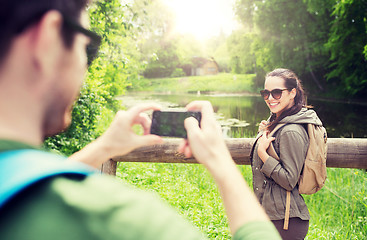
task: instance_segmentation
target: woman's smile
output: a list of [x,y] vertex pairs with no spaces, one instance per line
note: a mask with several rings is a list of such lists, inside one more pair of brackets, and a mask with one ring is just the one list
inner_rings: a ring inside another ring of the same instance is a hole
[[268,104],[269,108],[273,108],[277,107],[280,103],[278,102],[268,102]]

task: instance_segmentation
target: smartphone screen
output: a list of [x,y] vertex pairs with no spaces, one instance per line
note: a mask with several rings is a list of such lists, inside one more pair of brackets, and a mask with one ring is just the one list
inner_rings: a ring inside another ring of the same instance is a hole
[[198,120],[200,126],[201,116],[201,112],[193,111],[153,111],[152,122],[150,133],[155,135],[172,137],[187,138],[186,130],[184,127],[184,120],[189,117],[193,117]]

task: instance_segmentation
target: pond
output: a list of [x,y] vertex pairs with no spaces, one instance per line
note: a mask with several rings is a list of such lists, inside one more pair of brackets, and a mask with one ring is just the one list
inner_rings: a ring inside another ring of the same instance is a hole
[[[224,137],[255,137],[257,132],[259,122],[264,119],[267,119],[270,113],[268,108],[260,96],[253,96],[217,94],[216,95],[202,94],[171,94],[135,93],[126,95],[118,98],[124,106],[129,107],[142,102],[156,102],[160,104],[165,108],[182,108],[188,103],[194,100],[207,100],[212,103],[217,119],[221,125]],[[328,137],[333,138],[345,137],[348,138],[367,138],[367,104],[353,104],[309,99],[308,104],[312,105],[322,121],[328,133]]]

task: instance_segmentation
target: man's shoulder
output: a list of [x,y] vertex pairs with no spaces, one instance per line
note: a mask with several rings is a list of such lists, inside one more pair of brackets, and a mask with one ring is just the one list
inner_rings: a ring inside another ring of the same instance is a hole
[[[169,206],[160,200],[155,194],[142,191],[111,177],[102,175],[94,175],[81,179],[63,176],[57,176],[44,180],[29,188],[10,203],[6,215],[15,226],[21,224],[26,232],[32,235],[41,233],[45,236],[64,228],[64,240],[67,231],[71,231],[71,234],[85,238],[91,237],[97,239],[124,239],[123,236],[129,236],[128,239],[170,239],[162,236],[172,231],[169,228],[176,229],[177,234],[186,232],[196,237],[191,239],[201,239],[202,235],[187,221],[180,216]],[[44,228],[46,218],[48,227]]]

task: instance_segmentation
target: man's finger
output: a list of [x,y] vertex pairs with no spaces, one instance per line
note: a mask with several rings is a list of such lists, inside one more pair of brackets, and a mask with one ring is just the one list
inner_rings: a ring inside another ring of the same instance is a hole
[[128,110],[129,115],[133,118],[134,118],[140,114],[142,112],[149,110],[159,110],[161,109],[160,105],[152,103],[150,104],[141,104],[133,107]]
[[187,144],[187,140],[185,139],[183,139],[180,143],[177,150],[179,153],[183,153],[184,151],[184,149]]
[[149,117],[146,113],[140,113],[134,120],[132,124],[139,124],[143,127],[144,131],[144,135],[146,135],[150,133],[151,121],[151,119]]
[[144,136],[138,136],[139,142],[139,147],[142,146],[154,145],[158,144],[162,144],[164,139],[159,136],[155,135],[146,135]]
[[184,124],[186,131],[187,129],[187,131],[188,136],[190,133],[200,131],[198,120],[193,117],[188,117],[190,118],[185,119]]
[[214,112],[211,103],[208,101],[193,101],[186,106],[186,109],[190,111],[201,111],[202,115],[202,121],[205,122],[209,119],[213,118]]

